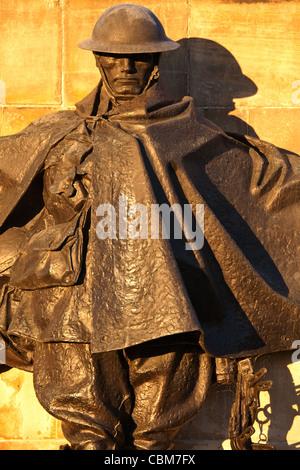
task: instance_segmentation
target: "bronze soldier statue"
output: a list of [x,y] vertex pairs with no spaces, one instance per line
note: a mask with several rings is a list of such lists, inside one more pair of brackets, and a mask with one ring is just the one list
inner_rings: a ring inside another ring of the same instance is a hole
[[[111,7],[97,21],[91,38],[78,46],[93,52],[101,76],[99,85],[71,111],[60,111],[34,121],[22,133],[0,138],[1,207],[0,263],[1,271],[0,333],[7,349],[7,365],[33,371],[36,395],[44,408],[62,422],[62,429],[71,449],[103,450],[110,449],[170,449],[180,428],[198,413],[205,400],[212,378],[214,358],[242,358],[261,353],[290,349],[294,339],[299,338],[299,294],[297,250],[299,234],[300,163],[298,155],[282,153],[272,145],[255,139],[227,135],[210,121],[197,117],[193,98],[174,99],[159,79],[159,54],[179,48],[179,44],[167,38],[159,19],[145,7],[125,4]],[[181,237],[171,231],[169,236],[148,236],[150,231],[130,237],[120,227],[128,227],[128,206],[120,207],[120,201],[150,212],[153,207],[192,208],[194,229],[198,223],[195,206],[204,206],[204,243],[200,247],[190,242],[184,231]],[[116,230],[99,232],[112,206]]]

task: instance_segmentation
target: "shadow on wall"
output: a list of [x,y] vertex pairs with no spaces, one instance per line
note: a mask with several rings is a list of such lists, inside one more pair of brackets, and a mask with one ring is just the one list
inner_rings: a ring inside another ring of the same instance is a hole
[[203,116],[221,127],[224,131],[250,135],[254,137],[258,137],[254,129],[241,118],[228,114],[235,110],[234,99],[252,96],[257,93],[257,87],[251,79],[244,75],[236,59],[226,48],[211,40],[199,38],[185,38],[178,41],[181,46],[178,50],[163,54],[160,65],[162,79],[166,81],[172,92],[177,96],[189,95],[194,98],[198,114]]
[[[300,414],[300,384],[295,382],[291,372],[288,366],[291,365],[291,357],[292,351],[285,351],[268,355],[258,356],[255,361],[255,371],[258,371],[261,367],[265,367],[268,371],[267,380],[272,379],[273,385],[269,392],[270,398],[270,403],[265,406],[258,409],[257,420],[259,426],[265,424],[269,425],[268,434],[269,442],[285,444],[285,448],[289,450],[300,450],[300,436],[296,438],[296,431],[294,430],[292,438],[293,442],[289,442],[289,432],[293,426],[297,427],[298,420],[296,423],[294,418],[299,418]],[[261,435],[262,442],[264,442],[264,434]]]

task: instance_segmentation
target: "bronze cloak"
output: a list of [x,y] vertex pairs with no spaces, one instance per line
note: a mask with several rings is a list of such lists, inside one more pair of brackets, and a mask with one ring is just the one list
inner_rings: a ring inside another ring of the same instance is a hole
[[[211,123],[197,117],[192,98],[186,97],[181,101],[172,101],[158,83],[142,96],[103,115],[94,115],[95,104],[99,98],[99,87],[77,106],[77,111],[64,111],[38,119],[17,135],[0,138],[1,206],[2,233],[0,237],[1,277],[0,332],[13,348],[28,350],[29,342],[42,341],[90,342],[93,352],[118,349],[158,338],[191,331],[199,332],[201,345],[212,355],[234,357],[290,349],[294,340],[300,337],[299,314],[299,234],[300,158],[293,154],[283,154],[271,144],[246,137],[238,139],[227,135]],[[116,207],[120,196],[126,196],[131,204],[142,204],[149,208],[154,204],[204,205],[204,246],[198,250],[186,251],[184,239],[99,239],[96,234],[98,204],[108,203]]]

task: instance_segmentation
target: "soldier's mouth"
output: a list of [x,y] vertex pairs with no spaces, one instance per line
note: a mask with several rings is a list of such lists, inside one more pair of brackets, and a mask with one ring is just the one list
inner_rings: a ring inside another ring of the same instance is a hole
[[127,85],[137,84],[138,82],[139,81],[135,78],[119,78],[114,81],[120,84],[126,85],[129,84]]

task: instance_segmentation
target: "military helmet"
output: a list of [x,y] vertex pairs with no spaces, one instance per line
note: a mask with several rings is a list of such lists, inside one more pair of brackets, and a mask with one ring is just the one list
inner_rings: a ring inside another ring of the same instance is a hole
[[111,7],[102,14],[96,23],[91,38],[85,40],[78,44],[80,48],[97,52],[120,54],[151,53],[155,53],[174,50],[180,47],[178,43],[173,41],[166,36],[163,26],[156,16],[148,9],[142,6],[133,4],[122,4]]

